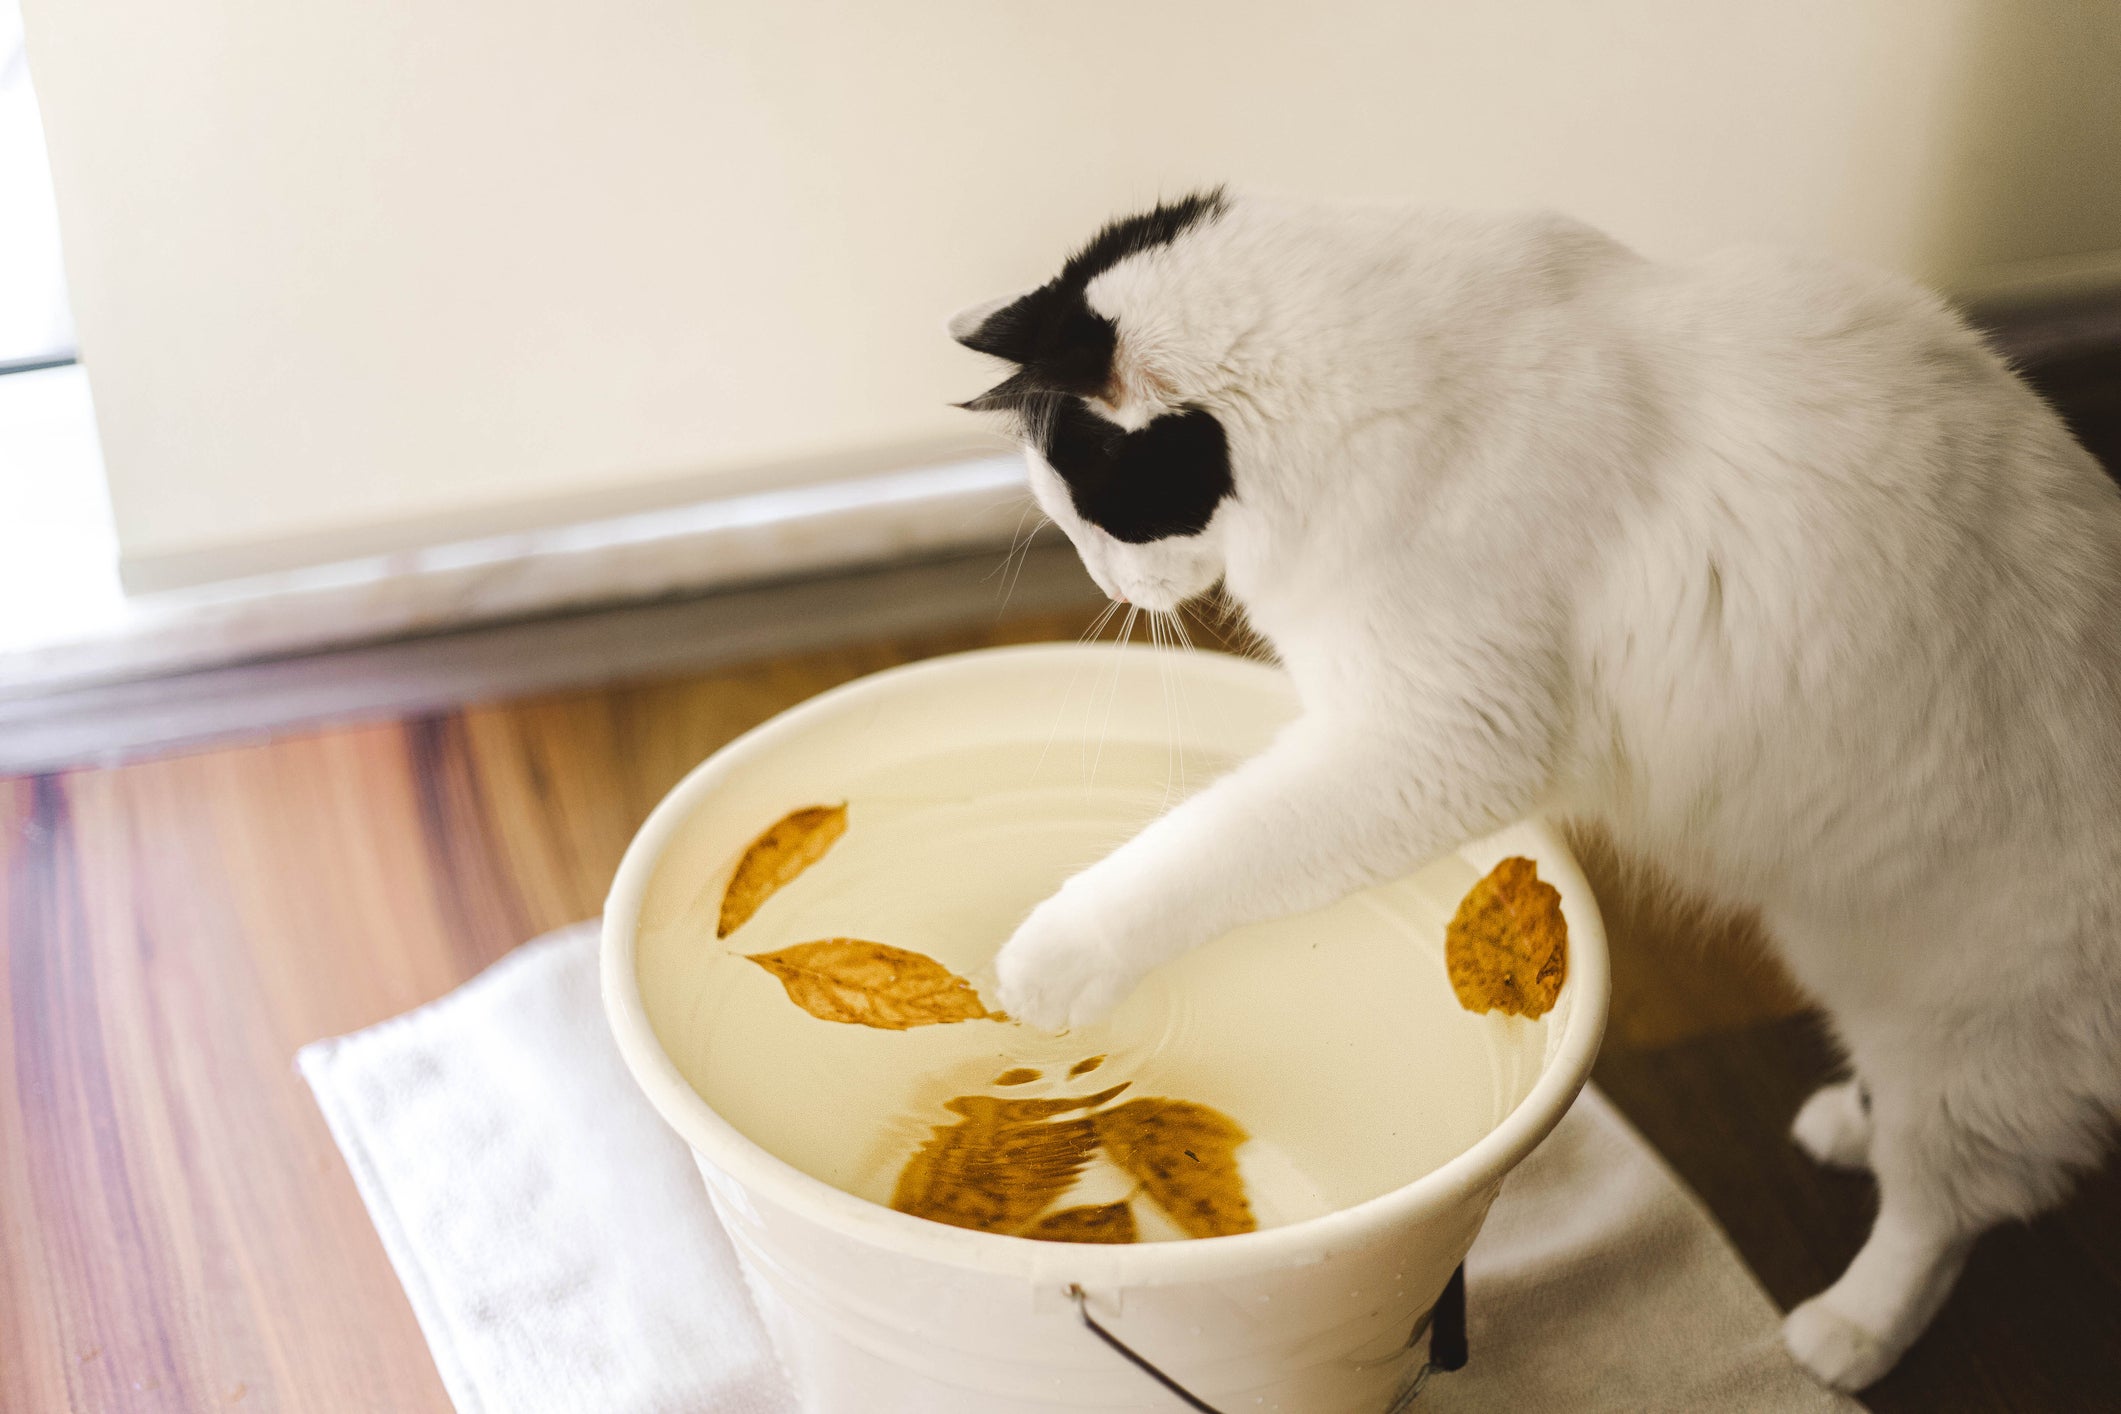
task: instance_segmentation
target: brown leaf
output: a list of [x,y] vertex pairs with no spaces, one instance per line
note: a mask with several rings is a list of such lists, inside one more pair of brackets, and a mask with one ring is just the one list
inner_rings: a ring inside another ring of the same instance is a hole
[[756,838],[740,858],[725,891],[718,922],[717,938],[726,938],[751,917],[769,897],[823,857],[847,828],[847,805],[808,807],[791,812]]
[[1040,1240],[1081,1243],[1125,1244],[1139,1242],[1138,1230],[1130,1205],[1125,1201],[1106,1204],[1078,1206],[1060,1210],[1038,1219],[1020,1231],[1019,1235]]
[[956,1125],[938,1126],[901,1171],[890,1205],[896,1210],[954,1226],[992,1232],[1013,1232],[1030,1221],[1073,1184],[1097,1147],[1096,1125],[1088,1117],[1054,1118],[1104,1104],[1126,1087],[1118,1086],[1093,1096],[1032,1100],[965,1095],[946,1102],[945,1109],[962,1117]]
[[835,938],[796,945],[770,953],[745,955],[781,980],[790,999],[819,1019],[891,1030],[973,1020],[1007,1018],[987,1010],[972,985],[928,956],[883,944],[848,938]]
[[1235,1159],[1236,1149],[1250,1137],[1234,1120],[1207,1105],[1166,1098],[1142,1098],[1093,1116],[1098,1137],[1111,1160],[1136,1180],[1180,1229],[1193,1238],[1252,1232],[1257,1227]]
[[1446,966],[1454,992],[1465,1009],[1476,1012],[1496,1011],[1536,1018],[1552,1008],[1566,975],[1567,929],[1557,889],[1538,879],[1534,862],[1521,856],[1504,859],[1464,897],[1446,931]]

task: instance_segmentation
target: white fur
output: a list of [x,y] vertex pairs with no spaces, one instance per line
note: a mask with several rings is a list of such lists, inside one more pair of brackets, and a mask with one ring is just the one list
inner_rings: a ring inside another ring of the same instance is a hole
[[1050,1026],[1091,1020],[1157,965],[1246,921],[1318,907],[1533,811],[1593,816],[1700,891],[1761,909],[1791,970],[1825,1007],[1871,1100],[1859,1146],[1837,1101],[1799,1125],[1826,1159],[1865,1156],[1882,1189],[1874,1235],[1839,1283],[1790,1317],[1791,1350],[1826,1381],[1855,1388],[1889,1368],[1943,1301],[1974,1234],[2057,1202],[2075,1170],[2097,1163],[2121,1101],[2121,500],[2054,416],[1937,300],[1891,276],[1754,251],[1656,265],[1563,218],[1306,208],[1238,198],[1224,216],[1098,276],[1087,297],[1119,327],[1117,420],[1132,426],[1182,402],[1209,408],[1228,430],[1236,491],[1200,536],[1130,547],[1083,523],[1034,452],[1033,489],[1108,593],[1164,610],[1222,580],[1293,675],[1305,711],[1270,749],[1184,802],[1036,909],[998,957],[1001,1006]]
[[1872,1128],[1869,1113],[1857,1082],[1851,1080],[1832,1083],[1815,1092],[1801,1108],[1792,1126],[1792,1138],[1802,1150],[1822,1166],[1852,1169],[1868,1169]]

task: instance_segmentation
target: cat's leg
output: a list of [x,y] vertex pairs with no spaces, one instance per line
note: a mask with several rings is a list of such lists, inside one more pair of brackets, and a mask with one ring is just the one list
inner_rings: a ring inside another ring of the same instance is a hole
[[1881,1189],[1881,1204],[1870,1235],[1847,1270],[1830,1288],[1796,1307],[1785,1320],[1784,1339],[1792,1355],[1822,1382],[1843,1390],[1862,1389],[1886,1373],[1920,1334],[1950,1294],[1976,1233],[1926,1197],[1897,1190],[1897,1186]]
[[[1879,1208],[1872,1230],[1850,1266],[1830,1288],[1790,1312],[1784,1338],[1793,1355],[1823,1381],[1842,1389],[1859,1389],[1885,1374],[1922,1333],[1951,1292],[1976,1237],[1998,1223],[2031,1215],[2058,1200],[2068,1187],[2071,1156],[2081,1151],[2083,1139],[2061,1110],[2059,1124],[2046,1123],[1999,1091],[1994,1054],[1929,1038],[1913,1045],[1904,1030],[1895,1045],[1853,1046],[1870,1101],[1868,1159],[1879,1185]],[[1836,1097],[1837,1124],[1849,1121],[1845,1100]]]
[[1837,1168],[1868,1169],[1872,1129],[1869,1097],[1859,1077],[1823,1085],[1800,1109],[1792,1125],[1792,1138],[1803,1151],[1821,1165]]
[[996,957],[997,1002],[1019,1020],[1055,1028],[1092,1022],[1125,996],[1149,970],[1239,925],[1325,906],[1363,887],[1402,875],[1451,847],[1528,812],[1545,783],[1541,752],[1520,750],[1491,731],[1439,729],[1441,712],[1426,722],[1419,746],[1409,746],[1404,724],[1304,718],[1286,728],[1269,749],[1174,808],[1113,853],[1074,877],[1032,913]]

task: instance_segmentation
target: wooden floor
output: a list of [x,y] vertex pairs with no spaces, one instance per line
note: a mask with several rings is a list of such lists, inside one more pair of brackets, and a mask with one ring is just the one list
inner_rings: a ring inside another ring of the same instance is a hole
[[[682,772],[741,730],[830,685],[904,659],[986,643],[1077,635],[1083,615],[1024,618],[984,631],[872,644],[667,681],[463,710],[73,774],[0,780],[0,1409],[7,1411],[431,1411],[449,1407],[409,1310],[291,1057],[304,1042],[362,1027],[441,995],[535,933],[593,914],[633,828]],[[1599,1078],[1717,1211],[1779,1300],[1820,1286],[1855,1247],[1869,1199],[1863,1181],[1816,1175],[1781,1137],[1794,1103],[1829,1065],[1772,971],[1747,958],[1744,926],[1645,924],[1604,871],[1617,934],[1614,1026]],[[1989,1239],[1935,1336],[1871,1400],[1881,1410],[2111,1408],[2121,1333],[2121,1220],[2110,1178],[2058,1218]]]

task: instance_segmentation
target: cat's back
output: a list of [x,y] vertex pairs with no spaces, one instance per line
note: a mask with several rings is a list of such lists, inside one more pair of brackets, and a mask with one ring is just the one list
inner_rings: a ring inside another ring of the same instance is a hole
[[1836,815],[1851,779],[1954,779],[1962,808],[2014,820],[2017,796],[2050,783],[2092,818],[2121,804],[2109,743],[2121,728],[2121,495],[2053,412],[1938,297],[1895,275],[1832,259],[1749,248],[1648,272],[1629,311],[1667,429],[1645,493],[1605,553],[1605,572],[1583,618],[1588,662],[1621,737],[1659,745],[1664,781],[1645,785],[1670,821],[1696,820],[1701,801],[1726,793],[1791,808],[1767,837],[1828,839],[1851,820],[1856,833],[1840,843],[1856,858],[1869,817]]
[[1854,262],[1769,248],[1743,247],[1659,270],[1643,279],[1634,311],[1659,402],[1671,420],[1672,472],[1663,489],[1781,503],[1782,515],[1826,539],[1877,550],[1879,541],[1912,536],[1934,552],[1990,550],[2007,560],[2077,552],[2098,573],[2121,574],[2121,496],[2057,416],[1941,297],[1902,276]]
[[1973,329],[1935,293],[1896,273],[1833,257],[1759,245],[1721,250],[1693,261],[1661,266],[1641,281],[1637,312],[1666,353],[1662,368],[1680,395],[1726,401],[1737,411],[1756,409],[1786,424],[1817,421],[1820,414],[1849,420],[1848,430],[1891,422],[1904,428],[1925,418],[1949,420],[1969,395],[1983,401],[1967,418],[2021,417],[2037,411],[2023,386]]

